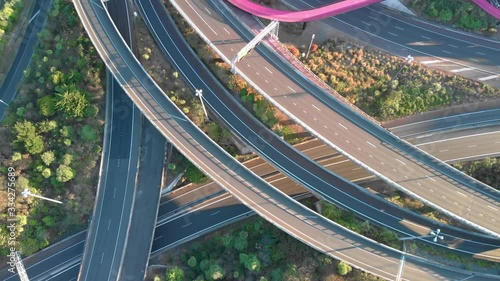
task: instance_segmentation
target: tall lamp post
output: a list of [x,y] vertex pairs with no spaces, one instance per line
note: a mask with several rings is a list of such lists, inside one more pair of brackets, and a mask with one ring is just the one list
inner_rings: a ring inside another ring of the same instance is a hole
[[60,204],[62,204],[62,202],[60,201],[49,198],[42,196],[31,193],[28,189],[26,189],[22,192],[21,193],[22,195],[27,198],[28,196],[32,196],[33,197],[42,199],[48,201]]
[[208,116],[204,103],[202,96],[203,97],[202,89],[196,89],[196,96],[199,97],[204,113],[207,121],[208,121]]
[[314,38],[315,38],[315,34],[312,34],[311,40],[305,57],[307,59],[310,53],[310,52]]
[[401,263],[398,272],[396,280],[400,281],[402,277],[403,271],[406,255],[406,241],[409,240],[417,239],[422,238],[426,238],[433,237],[432,241],[436,243],[438,240],[443,240],[444,238],[441,234],[440,236],[441,231],[440,229],[436,229],[436,231],[431,230],[428,235],[418,236],[414,236],[399,238],[399,240],[403,241],[403,254],[401,258]]
[[409,55],[405,58],[405,62],[402,66],[394,76],[389,82],[387,87],[388,87],[393,84],[391,83],[396,79],[399,74],[407,64],[412,62],[415,59],[410,55]]

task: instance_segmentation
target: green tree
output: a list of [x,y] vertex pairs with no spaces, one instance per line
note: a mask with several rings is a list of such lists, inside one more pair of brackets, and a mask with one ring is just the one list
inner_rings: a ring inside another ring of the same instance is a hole
[[16,115],[17,115],[22,118],[24,115],[26,111],[26,108],[24,107],[18,107],[16,111]]
[[277,269],[272,270],[271,275],[271,280],[274,281],[282,281],[283,277],[283,271],[279,268],[275,268]]
[[16,122],[14,126],[14,131],[18,140],[23,141],[28,140],[26,139],[34,138],[36,135],[36,129],[32,122],[25,120],[20,122]]
[[50,216],[47,216],[42,219],[42,220],[46,226],[51,227],[55,224],[55,222],[54,218]]
[[43,133],[49,132],[55,130],[57,127],[57,122],[54,120],[41,120],[37,125],[38,132]]
[[12,156],[12,161],[14,161],[14,162],[22,159],[22,154],[19,152],[14,152]]
[[225,275],[225,271],[217,262],[213,261],[212,261],[207,269],[204,273],[205,273],[205,277],[210,281],[215,280],[219,280],[223,279]]
[[53,96],[49,95],[47,95],[37,100],[37,106],[38,104],[40,114],[43,116],[49,117],[55,115],[56,109],[56,100]]
[[180,268],[176,266],[175,266],[168,269],[166,275],[166,281],[184,281],[184,271]]
[[43,152],[44,148],[44,142],[41,136],[37,135],[32,138],[25,140],[25,146],[27,151],[32,154],[39,154]]
[[338,263],[337,268],[338,273],[343,276],[348,274],[348,273],[352,271],[352,267],[344,262],[342,261]]
[[50,166],[53,161],[55,160],[55,156],[53,151],[46,151],[41,155],[41,159],[44,163],[46,166]]
[[73,156],[74,155],[66,153],[68,154],[64,154],[61,161],[61,164],[68,166],[72,163],[73,157]]
[[29,188],[29,180],[23,176],[19,176],[17,179],[16,186],[20,188],[22,190]]
[[189,266],[193,268],[196,267],[197,263],[196,257],[192,256],[188,259],[188,261],[187,262]]
[[83,117],[86,109],[89,103],[85,94],[79,90],[74,86],[65,88],[63,93],[57,94],[56,108],[63,112],[72,117]]
[[241,251],[245,250],[248,246],[248,233],[245,231],[241,231],[237,236],[234,242],[234,246],[236,250]]
[[52,174],[50,168],[44,168],[42,172],[42,176],[45,178],[49,178],[51,175]]
[[75,174],[72,168],[69,167],[65,165],[61,165],[57,168],[56,173],[56,180],[60,182],[66,182],[74,178]]
[[73,135],[74,130],[73,129],[71,126],[64,126],[60,129],[59,133],[60,133],[62,137],[67,138],[71,138]]
[[446,8],[442,10],[439,16],[440,20],[444,22],[446,22],[451,21],[453,17],[453,12],[448,8]]
[[195,166],[190,162],[187,162],[187,166],[186,171],[184,175],[187,179],[189,181],[193,183],[201,183],[205,181],[206,179],[206,175],[205,175]]
[[99,111],[99,108],[97,106],[93,105],[88,105],[85,111],[85,116],[89,118],[94,118],[98,115]]
[[95,130],[89,125],[86,125],[82,127],[81,132],[81,136],[82,140],[87,141],[95,141],[97,138],[97,134]]
[[245,267],[247,269],[251,271],[256,272],[260,270],[260,262],[256,255],[255,254],[251,254],[247,255],[248,254],[241,253],[239,257],[240,261]]

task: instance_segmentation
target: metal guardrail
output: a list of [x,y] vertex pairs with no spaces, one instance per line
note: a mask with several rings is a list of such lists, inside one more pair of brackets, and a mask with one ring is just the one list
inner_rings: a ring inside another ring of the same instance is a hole
[[[264,41],[267,46],[272,49],[276,50],[278,54],[280,54],[282,58],[287,59],[291,59],[295,61],[301,67],[296,67],[297,70],[301,72],[303,76],[308,74],[312,77],[305,77],[319,86],[329,93],[333,95],[347,105],[357,112],[368,118],[377,124],[382,126],[380,122],[364,112],[341,95],[329,85],[321,79],[299,60],[296,56],[294,56],[282,42],[273,38],[266,38]],[[253,16],[256,20],[261,26],[265,26],[261,20],[255,16]],[[281,51],[276,49],[272,44],[273,42],[278,44]],[[303,72],[307,72],[307,74]]]
[[[299,124],[315,135],[317,137],[350,159],[354,162],[382,179],[395,188],[398,189],[440,211],[474,228],[477,228],[484,232],[494,236],[499,235],[484,228],[474,224],[467,220],[429,201],[415,193],[408,190],[365,164],[361,161],[353,157],[348,153],[318,133],[312,128],[298,118],[294,117],[286,108],[277,102],[241,71],[236,66],[234,72],[238,74],[258,92],[271,102],[275,106],[283,112],[292,118],[293,121]],[[223,60],[229,64],[230,60],[213,44],[193,22],[189,19],[178,5],[175,0],[170,0],[174,7],[180,12],[190,25],[215,52],[220,55]],[[366,116],[368,121],[373,120],[375,124],[380,124],[378,122],[356,107],[342,97],[340,101],[345,100],[345,102],[340,103],[352,109],[356,113],[361,111],[361,116]],[[413,145],[399,138],[391,132],[380,125],[379,128],[398,140],[404,145],[408,147]],[[440,160],[425,152],[418,150],[420,152],[415,156],[426,156],[439,165]],[[460,179],[456,178],[454,179],[467,186],[466,181],[472,179],[472,178],[466,175]],[[479,182],[479,185],[491,191],[495,189],[488,186],[483,183]],[[235,13],[227,7],[225,9],[235,17],[236,17]],[[280,56],[277,57],[284,61],[285,59]],[[451,168],[455,173],[459,172],[455,169]],[[341,97],[339,94],[334,91],[331,93],[335,93]],[[447,174],[451,173],[448,168]],[[225,4],[221,1],[221,5]],[[378,135],[378,133],[373,134]]]

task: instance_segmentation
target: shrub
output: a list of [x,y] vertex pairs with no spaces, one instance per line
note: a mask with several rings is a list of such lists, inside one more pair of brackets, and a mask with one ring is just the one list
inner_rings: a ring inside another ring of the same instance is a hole
[[71,117],[83,117],[87,107],[89,103],[85,94],[81,91],[76,88],[76,86],[70,86],[63,90],[63,93],[57,94],[56,108],[65,113]]
[[26,140],[25,143],[26,150],[31,154],[39,154],[43,152],[44,148],[44,142],[42,138],[42,137],[37,135],[32,138]]
[[300,50],[296,47],[292,45],[288,45],[287,48],[292,54],[293,55],[296,57],[299,57],[300,55]]
[[53,96],[49,95],[47,95],[37,100],[37,104],[39,108],[39,111],[42,116],[49,117],[55,115],[56,109],[56,100]]
[[67,182],[74,178],[75,174],[72,168],[69,167],[65,165],[61,165],[57,168],[56,173],[56,180],[60,182]]
[[55,156],[53,151],[46,151],[41,155],[41,159],[44,163],[46,166],[50,166],[53,161],[55,160]]
[[197,263],[197,261],[195,257],[193,256],[191,256],[188,260],[188,262],[187,262],[190,267],[196,267]]
[[338,263],[337,268],[338,273],[343,276],[348,274],[348,273],[352,271],[352,267],[351,266],[347,264],[342,261]]
[[12,161],[14,161],[14,162],[22,159],[22,154],[19,152],[14,152],[12,156]]
[[89,141],[92,142],[96,140],[97,140],[97,134],[95,130],[89,125],[86,125],[82,127],[81,132],[81,139],[85,141]]
[[169,281],[184,281],[184,271],[180,268],[176,266],[173,267],[168,269],[166,275],[166,280]]
[[205,181],[207,177],[195,166],[190,162],[188,162],[185,174],[184,175],[189,182],[196,183],[201,183]]
[[441,21],[446,22],[451,21],[453,17],[453,13],[450,9],[446,8],[447,9],[442,10],[439,17]]
[[52,174],[50,168],[45,168],[44,170],[43,168],[42,175],[44,178],[49,178],[51,175]]

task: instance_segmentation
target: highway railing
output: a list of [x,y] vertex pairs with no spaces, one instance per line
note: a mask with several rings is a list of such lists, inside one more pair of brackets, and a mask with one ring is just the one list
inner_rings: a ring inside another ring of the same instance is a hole
[[[409,143],[399,138],[391,132],[382,127],[377,125],[378,122],[373,122],[373,118],[364,118],[367,114],[359,114],[357,110],[352,110],[354,105],[340,101],[339,105],[344,107],[352,112],[352,116],[344,116],[347,118],[355,118],[350,121],[357,126],[362,127],[375,125],[370,133],[374,136],[381,140],[388,137],[393,142],[393,146],[399,145],[398,149],[407,157],[414,159],[421,162],[427,161],[427,165],[431,168],[463,185],[463,187],[469,188],[474,192],[478,191],[484,195],[488,195],[490,203],[495,198],[500,198],[500,192],[485,184],[476,180],[469,176],[444,163],[435,157],[414,147]],[[252,81],[236,67],[235,68],[237,73],[274,105],[296,122],[301,125],[320,139],[346,156],[354,162],[377,176],[385,181],[390,185],[400,190],[459,221],[463,223],[495,237],[499,237],[500,234],[477,224],[438,205],[430,201],[416,193],[410,191],[406,188],[395,182],[383,174],[354,157],[331,141],[317,132],[306,123],[289,112],[289,110],[276,101]],[[219,0],[211,0],[219,2],[215,5],[220,9],[224,9],[224,14],[227,10],[232,17],[238,18],[241,23],[240,17],[231,12],[229,7]],[[280,56],[276,57],[286,63],[289,63]],[[247,32],[253,33],[246,25]],[[202,31],[198,28],[194,28],[197,32]],[[216,47],[215,51],[219,53]]]

